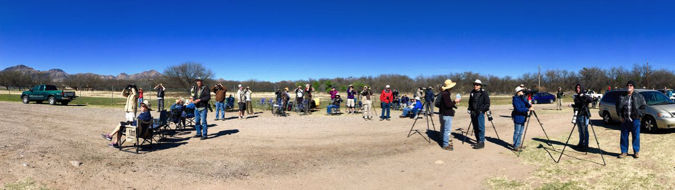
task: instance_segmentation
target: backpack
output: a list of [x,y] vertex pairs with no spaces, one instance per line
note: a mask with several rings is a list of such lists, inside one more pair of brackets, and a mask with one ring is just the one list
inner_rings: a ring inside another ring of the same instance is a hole
[[434,106],[438,108],[441,108],[442,102],[442,95],[440,92],[435,98],[433,104],[434,102]]

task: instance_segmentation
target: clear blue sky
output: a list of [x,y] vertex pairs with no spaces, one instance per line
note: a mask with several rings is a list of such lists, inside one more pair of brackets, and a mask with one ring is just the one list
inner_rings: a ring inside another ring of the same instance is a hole
[[520,76],[526,72],[536,72],[538,64],[544,69],[577,70],[585,66],[598,66],[608,68],[615,65],[632,68],[633,64],[648,62],[656,68],[674,68],[675,55],[675,3],[651,1],[512,1],[333,1],[253,1],[117,1],[113,0],[61,1],[0,0],[0,67],[23,64],[42,70],[59,67],[69,73],[90,72],[102,74],[135,73],[151,69],[162,72],[167,66],[189,61],[200,62],[213,70],[218,78],[237,80],[255,79],[276,81],[313,78],[373,75],[392,73],[414,76],[470,71],[501,76]]

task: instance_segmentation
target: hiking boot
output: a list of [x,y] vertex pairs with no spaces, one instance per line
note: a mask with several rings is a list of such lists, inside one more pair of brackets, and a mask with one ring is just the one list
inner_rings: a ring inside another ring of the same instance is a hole
[[383,121],[384,119],[385,118],[380,118],[380,121]]
[[473,149],[483,149],[484,147],[484,142],[480,142],[476,144],[473,146]]
[[201,135],[197,135],[193,136],[193,138],[201,138],[203,136]]
[[624,158],[628,156],[627,153],[620,153],[622,154],[618,155],[618,158],[621,158],[619,159]]
[[449,145],[445,147],[442,148],[445,150],[449,151],[453,151],[454,150],[453,145]]
[[387,121],[390,121],[390,118],[386,118]]
[[200,140],[206,140],[207,138],[207,136],[205,135],[203,136],[202,137],[201,135]]
[[633,156],[635,157],[633,158],[637,158],[635,159],[639,158],[639,152],[635,152]]

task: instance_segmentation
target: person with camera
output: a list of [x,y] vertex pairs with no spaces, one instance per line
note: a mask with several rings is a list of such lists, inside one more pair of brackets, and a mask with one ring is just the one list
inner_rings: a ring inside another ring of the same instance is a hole
[[135,117],[137,111],[138,91],[136,85],[130,84],[122,91],[122,96],[126,98],[125,108],[124,109],[125,113],[125,117],[127,121],[132,121]]
[[444,83],[445,84],[441,87],[441,91],[439,97],[437,97],[441,99],[435,102],[435,106],[439,107],[439,111],[442,135],[442,149],[450,151],[454,150],[453,146],[450,139],[450,134],[452,123],[453,118],[455,114],[456,104],[460,102],[461,98],[458,93],[454,100],[451,99],[451,89],[457,84],[448,78]]
[[577,146],[577,149],[584,152],[588,150],[589,142],[588,124],[589,124],[591,114],[588,105],[593,101],[591,97],[586,94],[586,90],[579,84],[575,84],[575,93],[578,93],[574,97],[574,103],[570,106],[574,108],[574,117],[573,121],[578,127],[579,138],[579,142]]
[[166,88],[164,87],[162,83],[159,83],[158,85],[153,88],[157,91],[158,108],[157,112],[158,111],[162,112],[160,111],[164,110],[164,100],[165,92]]
[[225,120],[225,102],[227,89],[221,84],[220,83],[216,85],[210,90],[214,92],[216,96],[215,101],[216,112],[216,116],[215,120]]
[[353,86],[354,85],[349,85],[348,89],[347,90],[347,99],[346,106],[348,109],[348,114],[356,113],[355,112],[355,98],[356,92]]
[[513,146],[513,150],[517,151],[521,151],[525,148],[521,146],[523,138],[524,125],[526,121],[527,116],[530,111],[534,111],[534,109],[530,103],[525,95],[525,91],[528,91],[524,87],[518,86],[515,90],[516,94],[512,98],[513,111],[512,111],[511,115],[514,122]]
[[488,92],[483,89],[483,85],[481,80],[476,79],[473,84],[474,88],[470,93],[468,109],[470,116],[476,138],[477,143],[472,147],[475,149],[480,149],[484,148],[485,134],[485,114],[490,108],[490,100]]
[[363,89],[360,94],[363,106],[362,105],[363,117],[364,119],[368,119],[368,120],[372,119],[373,116],[371,114],[372,105],[372,101],[371,99],[373,94],[371,90],[368,86],[364,86]]
[[195,80],[196,86],[193,86],[192,91],[193,92],[191,96],[196,108],[195,111],[195,125],[196,133],[195,138],[199,137],[202,141],[207,138],[207,111],[208,113],[207,107],[209,107],[208,103],[210,99],[210,90],[203,83],[202,78],[198,78]]
[[424,108],[427,109],[430,114],[433,114],[433,106],[431,106],[435,96],[433,89],[430,85],[428,88],[426,88],[424,96]]
[[639,158],[640,144],[640,131],[641,119],[644,113],[646,106],[646,102],[643,96],[635,91],[635,81],[629,81],[626,85],[627,92],[619,97],[618,101],[616,103],[616,109],[622,124],[621,125],[620,147],[621,153],[617,158],[623,158],[629,155],[627,154],[629,146],[628,144],[629,132],[632,136],[632,143],[634,154],[634,158]]
[[[382,92],[380,96],[380,100],[382,105],[382,112],[380,117],[380,121],[382,121],[386,119],[388,122],[390,119],[390,112],[391,104],[393,101],[393,93],[391,89],[390,90],[390,85],[386,85],[385,89]],[[385,114],[386,112],[386,116]]]

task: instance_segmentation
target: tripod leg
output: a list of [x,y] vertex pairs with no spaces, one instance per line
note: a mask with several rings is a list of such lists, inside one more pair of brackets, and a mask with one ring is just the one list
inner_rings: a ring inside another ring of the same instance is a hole
[[555,150],[555,149],[550,142],[551,142],[551,141],[544,128],[543,125],[539,119],[538,116],[535,111],[532,111],[540,126],[546,137],[548,141],[545,143],[550,146]]
[[530,112],[530,115],[529,113],[526,119],[527,121],[525,128],[525,129],[522,136],[520,146],[519,145],[518,149],[521,149],[524,143],[524,141],[526,136],[527,130],[528,132],[529,125],[531,118],[532,112]]
[[573,134],[574,130],[576,127],[576,122],[573,126],[572,130],[571,130],[569,135],[565,143],[560,155],[558,161],[557,159],[556,164],[557,162],[558,164],[561,159],[562,155],[564,154],[565,148],[566,148],[568,144],[572,134]]
[[590,125],[592,130],[594,134],[595,139],[598,147],[598,149],[600,152],[601,157],[603,161],[603,166],[606,166],[606,163],[604,157],[603,151],[600,147],[600,146],[596,133],[594,129],[594,127],[592,124]]
[[492,125],[496,135],[497,136],[499,140],[501,140],[499,136],[495,126],[493,122],[494,121],[490,121],[490,122]]
[[464,134],[464,141],[463,139],[462,144],[467,141],[467,137],[470,130],[471,130],[472,122],[470,122],[469,126],[468,126],[466,134]]
[[413,125],[412,125],[410,130],[407,136],[408,137],[410,137],[417,121],[417,117],[414,121]]
[[433,113],[430,113],[428,117],[430,118],[432,125],[432,126],[435,132],[436,130],[435,125],[433,117]]

